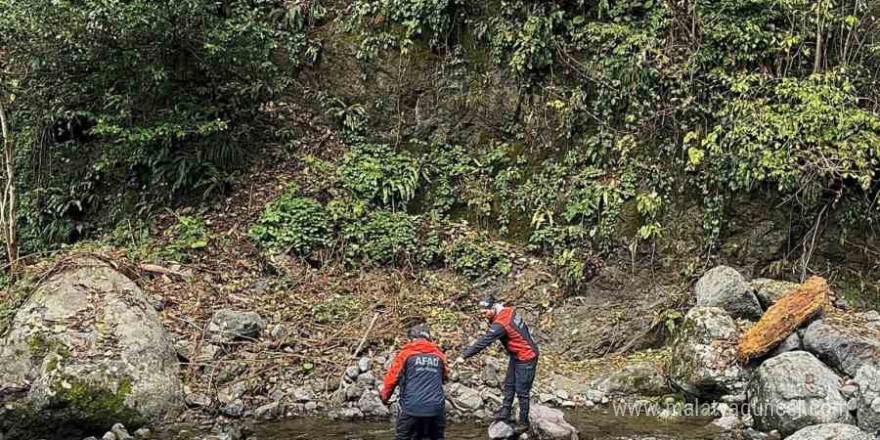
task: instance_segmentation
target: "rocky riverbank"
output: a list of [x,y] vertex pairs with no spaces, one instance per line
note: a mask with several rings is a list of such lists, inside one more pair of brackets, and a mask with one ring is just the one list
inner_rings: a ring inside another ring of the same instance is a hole
[[[396,406],[384,407],[378,397],[381,379],[394,353],[393,347],[372,348],[369,355],[353,359],[339,375],[304,375],[302,370],[289,369],[269,377],[252,375],[246,368],[220,370],[211,393],[189,387],[194,367],[214,359],[219,351],[268,339],[279,341],[291,337],[289,327],[270,325],[258,312],[217,309],[205,327],[198,344],[171,336],[158,317],[163,305],[156,303],[109,261],[93,258],[56,266],[18,311],[0,349],[1,428],[6,439],[98,435],[120,422],[144,437],[150,434],[141,427],[172,423],[195,423],[195,437],[228,440],[242,438],[239,422],[270,421],[294,417],[328,417],[339,421],[384,420],[396,414]],[[785,438],[812,439],[831,431],[839,440],[869,438],[880,430],[880,313],[830,310],[805,325],[767,355],[746,365],[736,362],[735,349],[738,338],[771,305],[796,285],[772,280],[746,280],[732,268],[719,267],[706,273],[694,287],[694,306],[678,326],[674,340],[657,355],[608,368],[600,375],[560,369],[544,360],[533,397],[544,419],[532,421],[540,427],[544,420],[563,421],[553,408],[662,407],[655,416],[667,419],[697,415],[718,417],[712,424],[732,437],[760,440]],[[500,355],[455,368],[448,389],[447,409],[452,420],[482,420],[486,425],[499,405],[505,365]],[[547,429],[538,438],[577,438],[569,429]],[[496,425],[492,438],[505,438],[509,431]],[[116,439],[127,438],[117,428]]]

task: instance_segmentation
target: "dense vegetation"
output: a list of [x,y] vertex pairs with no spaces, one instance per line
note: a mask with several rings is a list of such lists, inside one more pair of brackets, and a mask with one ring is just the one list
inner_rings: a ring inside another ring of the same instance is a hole
[[[818,231],[833,223],[842,242],[850,234],[873,238],[880,184],[875,178],[880,152],[880,31],[876,17],[880,2],[865,0],[560,1],[356,0],[352,2],[251,0],[118,2],[114,0],[56,1],[5,1],[0,12],[1,98],[10,111],[21,200],[19,220],[23,245],[29,253],[101,234],[127,218],[143,219],[161,207],[209,202],[236,185],[236,172],[271,145],[283,145],[302,166],[297,183],[267,207],[250,228],[250,237],[264,249],[292,253],[319,265],[333,260],[349,266],[448,266],[474,279],[507,273],[511,264],[505,241],[517,242],[551,262],[571,287],[590,277],[614,248],[654,253],[678,225],[680,213],[695,206],[701,211],[699,259],[715,254],[729,220],[748,199],[785,213],[792,245],[782,264],[806,273]],[[274,117],[273,105],[294,100],[321,113],[347,147],[342,155],[302,145],[290,123]],[[329,87],[342,66],[356,66],[345,82],[363,84],[356,92]]]

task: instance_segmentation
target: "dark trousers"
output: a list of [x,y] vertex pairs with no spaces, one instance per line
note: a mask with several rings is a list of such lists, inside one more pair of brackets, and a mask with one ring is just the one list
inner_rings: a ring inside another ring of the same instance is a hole
[[408,415],[405,411],[401,409],[397,419],[395,440],[420,440],[424,439],[431,440],[445,440],[445,415],[442,411],[438,416],[428,417],[420,417]]
[[538,358],[528,361],[518,361],[511,355],[504,383],[504,397],[501,410],[503,414],[509,414],[513,403],[514,396],[518,397],[520,412],[520,423],[529,424],[530,394],[535,377]]

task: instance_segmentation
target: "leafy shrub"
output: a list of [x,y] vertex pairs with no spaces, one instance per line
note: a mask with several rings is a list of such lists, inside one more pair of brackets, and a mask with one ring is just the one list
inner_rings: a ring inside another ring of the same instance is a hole
[[404,151],[396,151],[390,146],[386,144],[361,144],[351,149],[343,158],[338,170],[342,186],[361,199],[389,206],[403,205],[414,197],[419,184],[419,166],[415,159],[408,153]]
[[379,210],[371,213],[365,218],[346,222],[341,228],[341,237],[344,241],[346,262],[357,265],[363,262],[378,265],[399,265],[416,252],[418,243],[415,223],[412,217],[404,212],[394,212]]
[[332,224],[323,206],[314,199],[299,196],[297,187],[291,187],[277,199],[270,203],[256,223],[250,228],[250,234],[262,247],[276,251],[293,252],[301,256],[308,256],[316,249],[326,245],[331,240]]
[[455,240],[451,245],[445,256],[446,264],[457,272],[472,279],[476,279],[510,274],[512,267],[512,262],[509,255],[501,246],[482,237],[464,236]]
[[349,295],[338,295],[314,305],[311,311],[316,323],[333,323],[344,322],[350,318],[356,316],[364,305],[358,297]]
[[172,240],[168,246],[165,255],[168,258],[185,261],[189,259],[190,253],[204,250],[208,245],[209,241],[209,237],[206,225],[204,219],[200,216],[186,214],[178,216],[178,221],[174,226],[166,231],[166,235],[170,236]]

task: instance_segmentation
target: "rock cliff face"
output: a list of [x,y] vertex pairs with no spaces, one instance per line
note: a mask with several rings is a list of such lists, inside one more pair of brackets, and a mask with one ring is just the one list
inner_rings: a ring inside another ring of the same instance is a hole
[[40,429],[63,430],[68,427],[95,431],[109,429],[116,421],[135,428],[147,423],[154,423],[175,412],[181,404],[181,386],[178,374],[178,362],[169,337],[141,289],[127,277],[99,260],[77,261],[44,281],[16,314],[10,331],[0,345],[0,386],[21,391],[2,398],[4,406],[0,411],[0,428],[7,431],[27,429],[38,433]]

